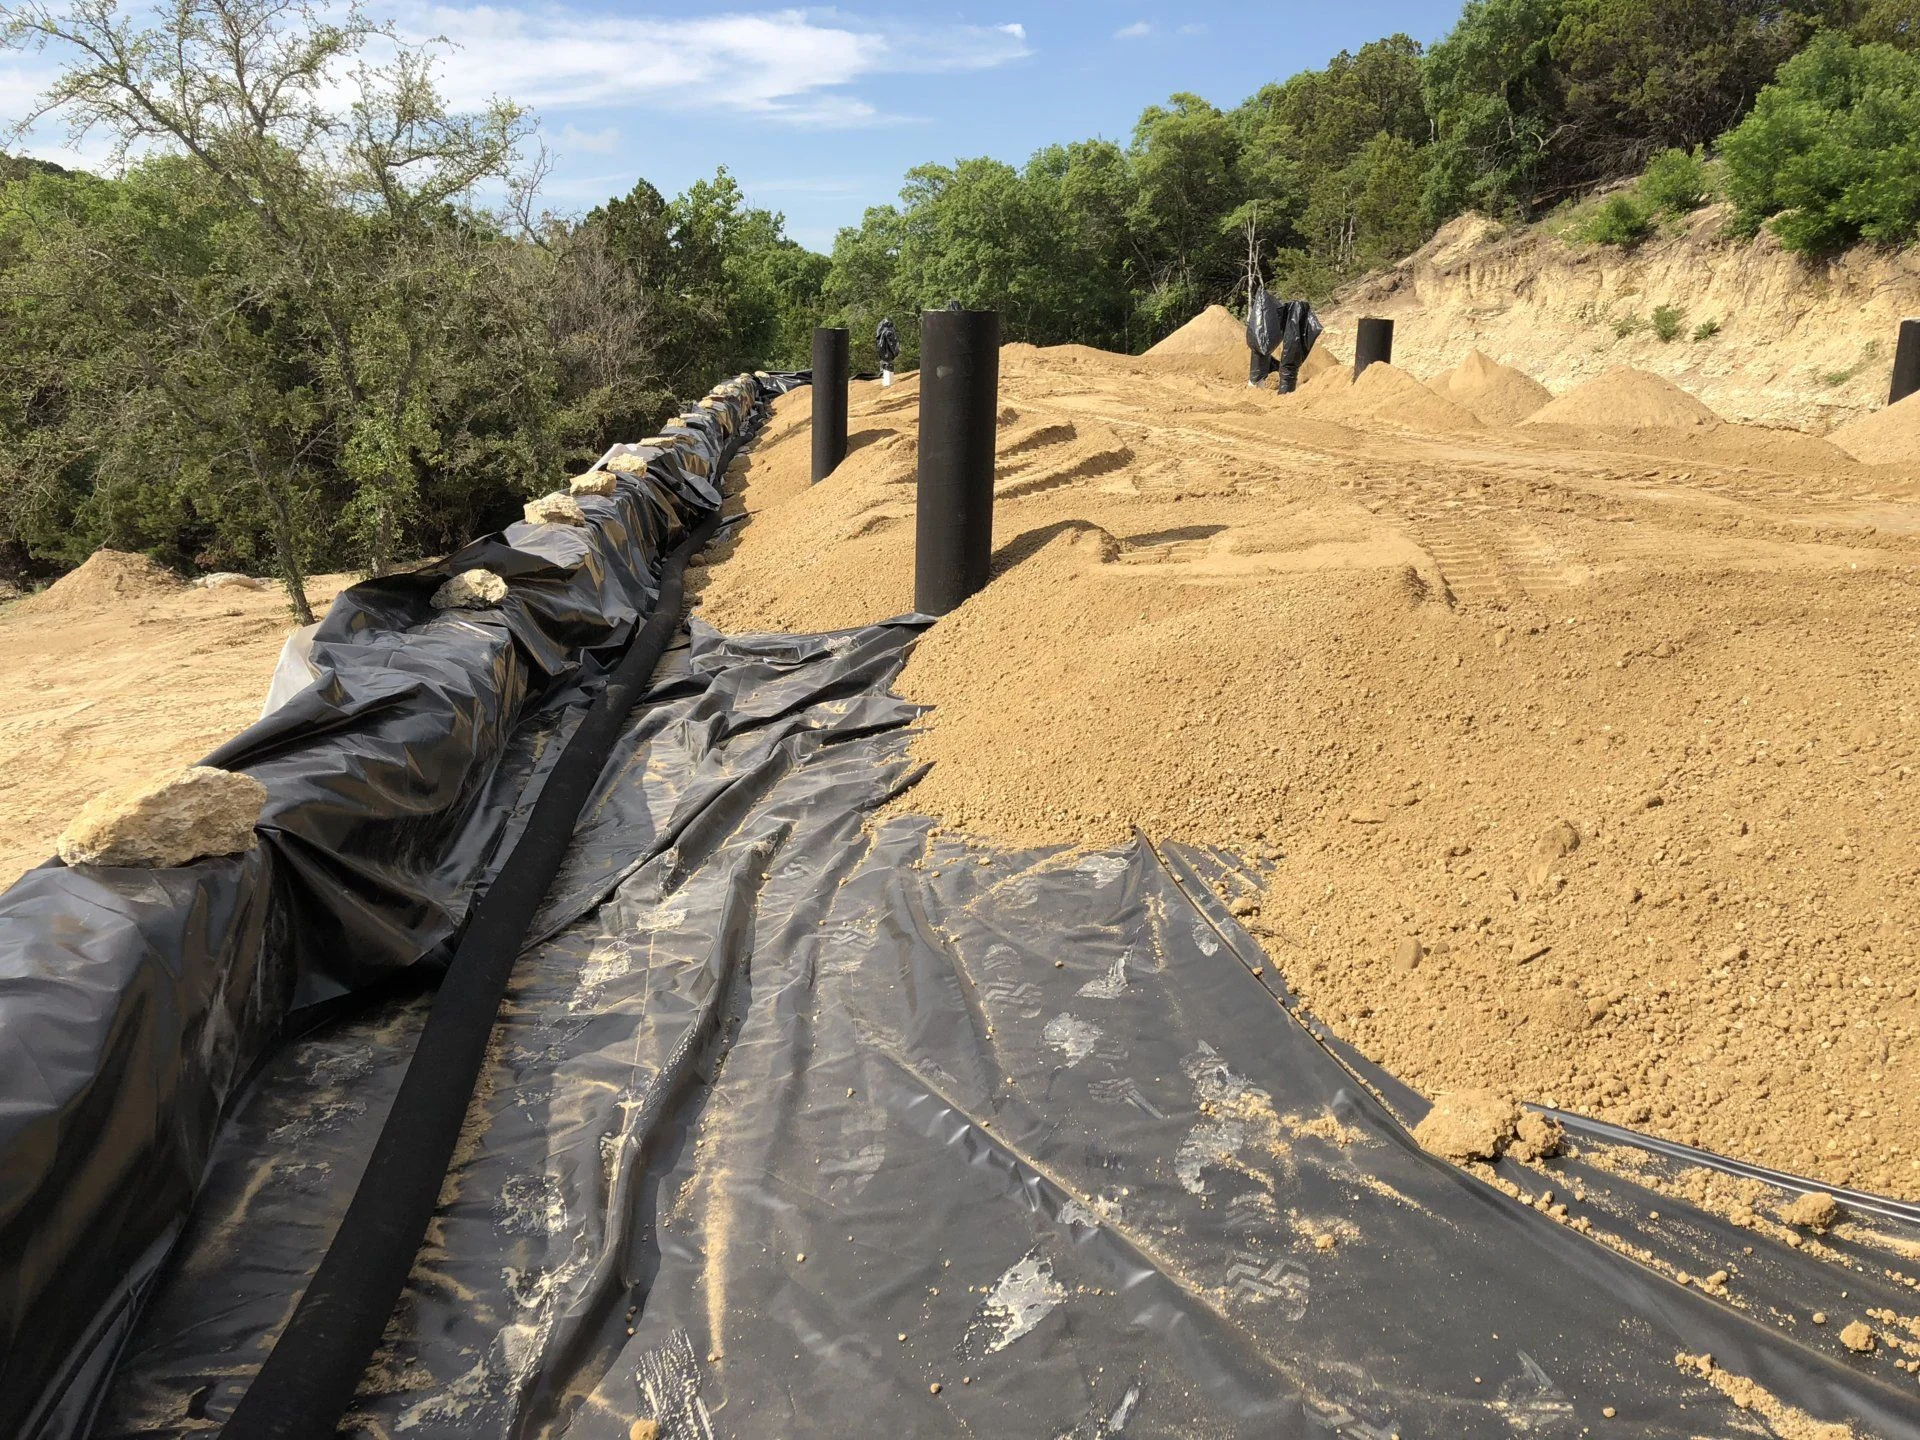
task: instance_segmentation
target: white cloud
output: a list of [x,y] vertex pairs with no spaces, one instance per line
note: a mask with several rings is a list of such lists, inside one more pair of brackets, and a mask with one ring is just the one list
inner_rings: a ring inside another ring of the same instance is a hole
[[473,108],[499,94],[544,112],[591,106],[685,111],[730,110],[806,125],[844,129],[893,120],[847,88],[871,76],[983,70],[1026,57],[1025,27],[875,23],[827,10],[788,9],[691,17],[633,16],[558,6],[520,8],[498,5],[415,4],[401,11],[400,27],[412,38],[444,37],[456,47],[445,57],[438,78],[452,103]]
[[1179,34],[1186,36],[1203,36],[1209,33],[1209,27],[1203,23],[1192,23],[1182,25],[1179,29]]
[[618,147],[621,137],[619,129],[611,126],[595,131],[583,131],[568,121],[563,127],[558,138],[558,145],[563,151],[605,155],[613,153]]
[[1153,29],[1152,25],[1146,21],[1138,21],[1121,28],[1114,32],[1114,38],[1122,40],[1144,38],[1151,34]]

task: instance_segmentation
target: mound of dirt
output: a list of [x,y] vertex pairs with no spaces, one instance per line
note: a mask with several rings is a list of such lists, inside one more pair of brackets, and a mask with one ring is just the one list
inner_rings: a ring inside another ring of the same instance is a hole
[[1330,371],[1348,373],[1347,368],[1332,352],[1331,347],[1322,342],[1315,346],[1301,366],[1298,379],[1300,383],[1304,384]]
[[1860,417],[1833,431],[1827,438],[1829,442],[1863,463],[1920,467],[1920,392],[1893,405]]
[[1405,371],[1385,362],[1369,365],[1356,380],[1343,384],[1333,378],[1333,370],[1300,391],[1301,403],[1319,418],[1360,425],[1384,424],[1427,433],[1450,433],[1481,428],[1479,422],[1470,412],[1439,395]]
[[1701,401],[1660,376],[1630,367],[1618,367],[1561,395],[1519,422],[1528,425],[1554,425],[1593,429],[1701,431],[1721,424],[1719,417]]
[[[1244,385],[1247,377],[1249,357],[1244,324],[1223,307],[1214,304],[1140,356],[1153,370],[1195,374]],[[1311,351],[1301,367],[1298,381],[1302,384],[1330,370],[1343,367],[1324,340]],[[1089,352],[1104,362],[1125,362],[1125,358]],[[1044,352],[1050,357],[1062,346]],[[1269,379],[1265,388],[1272,390],[1274,382]]]
[[1224,307],[1216,304],[1208,307],[1197,316],[1147,350],[1148,356],[1198,356],[1213,357],[1225,352],[1238,352],[1243,361],[1247,351],[1244,323]]
[[81,566],[53,583],[47,589],[19,603],[18,612],[46,615],[68,614],[81,615],[105,608],[154,599],[182,590],[187,582],[142,554],[103,549],[90,556]]
[[1553,395],[1546,387],[1518,369],[1498,363],[1476,348],[1457,366],[1434,377],[1428,384],[1435,392],[1474,415],[1485,425],[1504,426],[1518,423],[1552,401]]

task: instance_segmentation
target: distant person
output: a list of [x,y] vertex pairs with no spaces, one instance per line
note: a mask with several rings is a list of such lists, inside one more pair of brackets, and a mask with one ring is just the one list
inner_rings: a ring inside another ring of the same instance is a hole
[[1249,386],[1259,387],[1270,374],[1278,373],[1278,393],[1292,393],[1297,387],[1298,373],[1324,328],[1309,303],[1303,300],[1278,301],[1262,286],[1256,291],[1248,312],[1246,338],[1250,351]]
[[876,330],[876,350],[882,369],[881,381],[883,388],[891,385],[894,366],[900,353],[900,344],[897,331],[890,317],[883,317]]

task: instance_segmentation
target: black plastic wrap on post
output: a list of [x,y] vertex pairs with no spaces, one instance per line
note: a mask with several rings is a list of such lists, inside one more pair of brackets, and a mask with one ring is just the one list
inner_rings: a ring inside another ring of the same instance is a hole
[[1245,329],[1247,343],[1250,350],[1261,356],[1272,356],[1282,343],[1286,322],[1286,312],[1281,303],[1262,285],[1255,293],[1249,305]]
[[991,311],[937,310],[922,315],[916,535],[915,609],[927,615],[947,614],[986,584],[991,561],[1000,335],[1000,315]]
[[1370,317],[1360,319],[1357,325],[1353,374],[1356,380],[1369,365],[1376,362],[1391,363],[1394,322],[1388,319]]
[[830,476],[846,456],[848,440],[848,408],[849,332],[843,328],[817,328],[813,331],[811,381],[812,389],[811,482],[816,484]]
[[1902,320],[1898,335],[1890,385],[1889,405],[1897,404],[1920,390],[1920,318],[1907,318]]
[[[516,733],[568,730],[655,603],[658,559],[717,506],[728,457],[787,378],[743,376],[722,385],[646,444],[614,446],[597,464],[617,476],[612,496],[579,496],[585,526],[516,524],[432,568],[355,585],[341,595],[301,647],[288,646],[274,690],[290,697],[205,762],[258,777],[269,791],[254,851],[168,870],[41,866],[0,895],[0,1434],[50,1440],[84,1433],[106,1373],[196,1194],[221,1118],[274,1041],[350,996],[442,964],[477,891],[511,848],[552,762],[538,747],[514,746]],[[482,565],[508,581],[508,596],[492,611],[435,611],[430,596],[448,575]]]
[[[627,724],[518,963],[431,1234],[345,1428],[407,1440],[977,1436],[1120,1440],[1633,1435],[1668,1440],[1766,1433],[1745,1382],[1764,1392],[1782,1433],[1920,1438],[1896,1315],[1910,1315],[1917,1208],[1842,1195],[1848,1221],[1801,1249],[1773,1222],[1793,1185],[1751,1185],[1745,1228],[1618,1173],[1660,1162],[1646,1136],[1600,1132],[1614,1171],[1580,1154],[1492,1168],[1501,1190],[1424,1152],[1407,1133],[1424,1101],[1314,1026],[1230,903],[1267,883],[1264,869],[1214,850],[1133,841],[1102,850],[994,847],[891,810],[919,773],[908,746],[923,712],[889,689],[926,622],[918,617],[831,635],[720,636],[700,625]],[[289,1048],[240,1110],[211,1167],[205,1198],[122,1365],[94,1440],[189,1440],[226,1419],[326,1244],[389,1103],[418,1001],[345,1020]],[[1870,1354],[1850,1350],[1839,1332],[1856,1315],[1890,1338]]]

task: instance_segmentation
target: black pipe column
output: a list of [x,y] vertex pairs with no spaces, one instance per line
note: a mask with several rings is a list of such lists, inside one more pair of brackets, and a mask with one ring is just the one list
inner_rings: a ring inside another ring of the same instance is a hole
[[1353,374],[1356,381],[1367,366],[1375,362],[1390,363],[1391,358],[1394,322],[1388,318],[1363,318],[1358,321]]
[[818,483],[829,476],[847,455],[848,423],[849,331],[839,328],[816,328],[813,332],[811,385],[812,393],[812,483]]
[[932,616],[948,613],[986,584],[991,558],[1000,318],[994,311],[938,310],[922,314],[915,591],[915,610]]
[[1895,404],[1920,390],[1920,318],[1908,318],[1901,321],[1893,367],[1889,404]]

